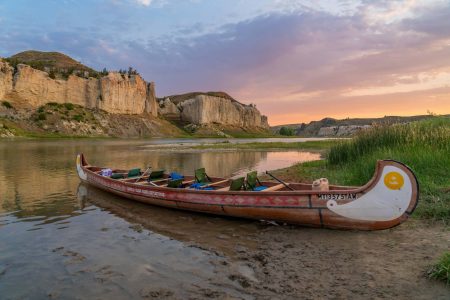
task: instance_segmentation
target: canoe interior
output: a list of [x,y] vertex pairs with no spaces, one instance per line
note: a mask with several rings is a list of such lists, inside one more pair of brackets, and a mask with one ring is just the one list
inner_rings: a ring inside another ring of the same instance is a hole
[[[168,174],[164,174],[162,178],[155,179],[148,183],[148,174],[141,177],[133,177],[131,178],[115,179],[121,182],[135,184],[143,186],[153,186],[166,187],[170,178]],[[231,179],[210,176],[211,182],[205,185],[214,189],[211,191],[223,190],[229,187],[231,183]],[[267,186],[269,190],[284,191],[293,191],[278,182],[270,181],[261,181],[261,185]],[[295,191],[313,191],[312,184],[304,183],[288,183],[288,186]],[[195,177],[191,175],[185,175],[183,181],[183,188],[189,188],[191,184],[195,182]],[[357,187],[329,185],[329,191],[349,190],[356,189]],[[101,170],[106,168],[94,166],[85,166],[86,169],[100,175]],[[129,170],[121,169],[112,169],[113,173],[120,173],[125,174],[125,178]],[[142,175],[145,172],[141,172]]]

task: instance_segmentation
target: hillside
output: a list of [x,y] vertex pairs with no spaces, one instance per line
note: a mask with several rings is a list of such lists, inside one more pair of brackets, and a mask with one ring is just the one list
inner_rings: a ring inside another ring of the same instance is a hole
[[292,129],[296,136],[340,136],[351,135],[363,129],[369,128],[375,125],[395,124],[400,123],[406,123],[432,118],[432,115],[419,115],[417,116],[409,116],[405,117],[399,116],[387,116],[380,118],[349,118],[340,120],[332,118],[327,118],[317,121],[313,121],[307,124],[306,123],[279,125],[271,127],[271,131],[274,133],[279,133],[281,128],[284,127]]
[[[160,136],[181,135],[218,136],[269,135],[267,118],[258,111],[254,105],[247,105],[239,102],[225,92],[194,92],[156,99],[155,82],[147,82],[131,67],[126,71],[112,72],[107,71],[97,72],[64,54],[55,52],[25,51],[4,59],[0,59],[0,119],[10,120],[0,124],[4,130],[2,136],[19,135],[23,132],[89,136],[93,135],[130,137],[135,136]],[[64,109],[66,105],[76,107],[77,113]],[[18,130],[10,131],[1,125]],[[114,126],[106,124],[113,122]]]
[[58,52],[46,52],[30,50],[15,54],[8,59],[14,60],[20,63],[31,65],[37,64],[38,65],[42,65],[43,67],[61,69],[68,69],[72,68],[77,70],[90,71],[94,71],[93,69],[86,66],[66,55]]

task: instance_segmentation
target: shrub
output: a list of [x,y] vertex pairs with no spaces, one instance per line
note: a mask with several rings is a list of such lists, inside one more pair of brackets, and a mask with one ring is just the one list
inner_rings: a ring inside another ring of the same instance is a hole
[[74,108],[74,104],[70,103],[64,103],[65,108],[68,110],[73,110]]
[[13,108],[12,104],[10,102],[6,101],[2,101],[2,105],[8,109],[9,109]]
[[38,113],[43,113],[44,111],[44,106],[40,106],[37,110]]
[[46,114],[44,112],[40,112],[37,117],[37,120],[40,121],[46,120]]
[[279,134],[281,135],[290,136],[294,136],[295,134],[295,130],[294,128],[286,127],[284,127],[284,126],[280,128]]
[[76,114],[78,115],[75,115],[71,118],[74,120],[80,122],[84,119],[82,115]]

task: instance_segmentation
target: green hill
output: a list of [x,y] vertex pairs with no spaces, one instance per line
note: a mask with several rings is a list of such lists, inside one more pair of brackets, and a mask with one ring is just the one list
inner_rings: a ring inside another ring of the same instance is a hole
[[86,66],[66,55],[58,52],[44,52],[31,50],[18,53],[10,57],[9,60],[17,61],[18,63],[22,63],[32,65],[40,65],[40,66],[52,69],[73,69],[81,71],[94,71],[93,69]]

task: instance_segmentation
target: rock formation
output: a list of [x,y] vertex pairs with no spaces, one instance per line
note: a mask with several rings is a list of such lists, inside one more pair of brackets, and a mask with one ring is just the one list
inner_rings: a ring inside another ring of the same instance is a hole
[[157,105],[156,101],[154,83],[147,83],[138,75],[123,75],[116,72],[111,72],[106,76],[99,78],[101,79],[93,78],[86,79],[74,75],[70,75],[67,80],[59,80],[50,78],[47,72],[34,69],[27,65],[23,64],[18,64],[16,72],[8,63],[0,61],[0,99],[21,99],[33,107],[37,107],[49,102],[78,104],[88,108],[96,108],[104,110],[111,113],[122,114],[141,114],[145,112],[157,117]]
[[221,97],[213,96],[205,94],[200,94],[180,102],[177,105],[170,100],[170,98],[166,98],[160,102],[160,113],[169,119],[176,120],[197,125],[219,124],[227,126],[232,126],[246,128],[263,128],[265,129],[269,127],[266,116],[263,116],[253,105],[245,105],[236,101]]
[[320,136],[336,136],[340,137],[345,136],[349,136],[353,135],[362,130],[368,129],[372,127],[371,125],[345,125],[343,126],[342,126],[321,127],[317,135]]

